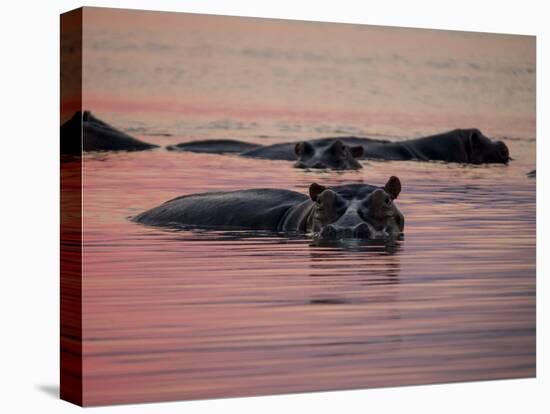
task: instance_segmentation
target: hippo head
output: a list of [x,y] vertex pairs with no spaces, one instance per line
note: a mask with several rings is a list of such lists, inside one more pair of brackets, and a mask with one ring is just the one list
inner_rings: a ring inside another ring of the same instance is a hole
[[316,148],[310,142],[300,142],[295,145],[295,151],[297,158],[295,165],[296,168],[332,169],[337,170],[358,169],[362,168],[361,164],[356,160],[363,155],[363,146],[359,146],[349,147],[339,140],[335,140],[326,145]]
[[509,151],[506,145],[501,141],[494,142],[484,135],[477,129],[464,130],[465,134],[465,145],[469,160],[473,164],[496,163],[506,164],[510,160]]
[[367,191],[349,192],[345,194],[339,192],[338,188],[329,189],[316,183],[311,184],[309,191],[310,197],[314,202],[311,220],[311,227],[319,239],[330,240],[345,238],[375,239],[384,238],[393,238],[399,236],[404,231],[404,217],[394,203],[401,190],[400,180],[393,175],[383,188],[371,187]]

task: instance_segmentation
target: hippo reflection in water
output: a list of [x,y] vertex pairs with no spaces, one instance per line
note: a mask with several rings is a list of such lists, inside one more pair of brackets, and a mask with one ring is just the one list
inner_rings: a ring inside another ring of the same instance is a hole
[[400,179],[392,176],[383,188],[365,184],[351,184],[327,188],[316,183],[311,184],[309,188],[309,196],[293,191],[281,189],[252,189],[229,192],[214,192],[181,196],[133,217],[132,221],[153,226],[176,227],[190,227],[223,230],[237,229],[250,230],[262,230],[292,233],[313,233],[316,239],[331,240],[346,238],[373,239],[393,238],[399,236],[404,231],[404,218],[394,202],[401,190]]
[[195,141],[166,147],[174,151],[186,151],[208,153],[236,153],[244,157],[295,161],[296,168],[328,168],[337,170],[356,169],[362,168],[357,159],[402,160],[438,161],[474,164],[497,163],[506,164],[510,159],[508,147],[501,141],[493,141],[484,135],[477,129],[458,129],[427,137],[396,142],[351,136],[347,137],[322,138],[313,140],[264,146],[233,140],[217,140]]

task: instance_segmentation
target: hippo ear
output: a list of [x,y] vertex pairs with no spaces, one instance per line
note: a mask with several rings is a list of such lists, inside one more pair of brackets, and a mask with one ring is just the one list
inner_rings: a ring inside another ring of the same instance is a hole
[[385,185],[384,190],[393,198],[391,199],[395,199],[397,198],[401,191],[401,183],[398,177],[394,176],[392,176]]
[[324,191],[326,190],[326,187],[323,186],[316,183],[312,183],[309,188],[309,193],[310,197],[313,201],[317,201],[317,197]]
[[359,146],[350,147],[350,151],[353,157],[357,159],[362,157],[364,153],[364,149],[363,146],[359,145]]

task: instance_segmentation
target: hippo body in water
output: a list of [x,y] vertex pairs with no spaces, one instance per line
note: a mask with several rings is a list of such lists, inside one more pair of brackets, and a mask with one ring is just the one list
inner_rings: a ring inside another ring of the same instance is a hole
[[237,154],[244,157],[262,159],[294,161],[297,168],[328,168],[336,170],[361,169],[361,165],[357,159],[363,156],[363,148],[361,144],[353,146],[345,144],[346,140],[357,139],[353,137],[345,138],[326,138],[308,141],[275,144],[266,146],[233,140],[213,140],[195,141],[167,146],[167,150],[219,154]]
[[206,140],[194,141],[182,144],[175,145],[171,145],[167,147],[168,150],[193,152],[202,153],[231,154],[232,153],[241,154],[259,148],[264,148],[262,145],[227,139],[215,139],[213,140]]
[[146,143],[139,140],[115,128],[93,116],[88,110],[83,112],[77,111],[72,118],[66,122],[61,127],[61,154],[77,154],[83,151],[137,151],[146,150],[158,147],[157,145]]
[[152,226],[173,227],[190,227],[223,230],[261,230],[291,233],[314,233],[316,238],[331,240],[350,237],[364,239],[388,238],[400,235],[404,228],[404,218],[394,202],[401,190],[401,183],[397,177],[391,177],[383,188],[365,184],[352,184],[328,188],[315,183],[311,184],[308,195],[293,191],[281,189],[253,189],[229,192],[218,192],[188,195],[176,198],[133,217],[132,221]]
[[[361,137],[331,137],[299,142],[276,144],[268,146],[259,146],[255,144],[248,144],[256,147],[242,151],[237,150],[245,143],[238,141],[225,140],[223,149],[214,141],[210,144],[206,141],[201,141],[200,149],[192,142],[169,146],[168,150],[219,153],[232,152],[245,157],[295,161],[295,167],[306,168],[355,169],[362,168],[356,159],[437,161],[475,164],[496,163],[506,163],[510,160],[508,148],[502,141],[492,141],[476,129],[458,129],[447,132],[426,137],[395,142]],[[236,150],[227,151],[228,147]]]

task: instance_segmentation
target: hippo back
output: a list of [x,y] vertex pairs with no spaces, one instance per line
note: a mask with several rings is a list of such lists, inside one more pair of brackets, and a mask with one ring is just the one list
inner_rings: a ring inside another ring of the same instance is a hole
[[156,145],[143,142],[123,132],[116,129],[92,115],[89,111],[77,111],[72,117],[62,125],[60,129],[61,137],[61,154],[78,154],[84,151],[135,151],[151,149],[157,147]]
[[268,159],[275,160],[283,160],[292,161],[296,160],[296,155],[294,150],[296,143],[281,143],[258,148],[243,152],[241,156],[252,158]]
[[199,153],[223,154],[230,153],[235,153],[239,154],[243,152],[253,150],[262,146],[261,145],[240,141],[228,139],[211,139],[207,140],[194,141],[172,145],[167,146],[166,149],[172,151],[183,151]]
[[150,149],[158,147],[157,145],[146,143],[135,138],[125,133],[114,128],[108,124],[95,117],[90,112],[86,111],[83,114],[83,151],[137,151]]
[[463,130],[458,129],[426,137],[408,140],[401,143],[404,147],[408,147],[411,151],[416,154],[415,158],[421,160],[430,160],[450,162],[466,163],[470,162],[469,151],[467,144],[468,130]]
[[252,189],[230,192],[215,192],[189,195],[176,198],[136,216],[131,220],[144,224],[158,226],[191,226],[207,228],[228,229],[250,229],[275,231],[279,229],[279,224],[289,209],[307,199],[306,195],[294,191],[279,189]]

